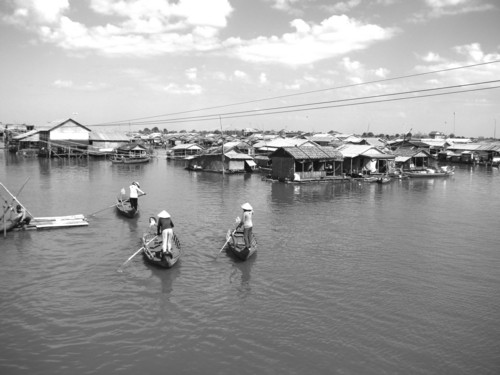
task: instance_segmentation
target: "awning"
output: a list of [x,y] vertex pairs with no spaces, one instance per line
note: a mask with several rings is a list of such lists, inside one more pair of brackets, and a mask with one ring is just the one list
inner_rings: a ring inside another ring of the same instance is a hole
[[245,160],[245,162],[248,166],[252,168],[256,167],[256,163],[252,160]]

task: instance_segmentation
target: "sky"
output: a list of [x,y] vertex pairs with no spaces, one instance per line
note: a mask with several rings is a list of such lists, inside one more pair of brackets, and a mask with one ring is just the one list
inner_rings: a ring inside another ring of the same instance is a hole
[[200,0],[1,0],[0,5],[0,122],[44,126],[58,123],[70,118],[91,129],[135,131],[146,128],[172,131],[257,129],[261,131],[282,130],[292,131],[391,134],[440,132],[466,137],[500,137],[500,2],[493,0]]

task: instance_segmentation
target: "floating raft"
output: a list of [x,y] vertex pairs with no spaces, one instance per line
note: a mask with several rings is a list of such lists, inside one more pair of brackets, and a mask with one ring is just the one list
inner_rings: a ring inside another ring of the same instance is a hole
[[29,225],[28,225],[23,228],[16,228],[13,230],[28,230],[49,229],[69,227],[84,226],[88,226],[88,222],[82,213],[77,215],[64,216],[52,217],[36,217],[31,220]]

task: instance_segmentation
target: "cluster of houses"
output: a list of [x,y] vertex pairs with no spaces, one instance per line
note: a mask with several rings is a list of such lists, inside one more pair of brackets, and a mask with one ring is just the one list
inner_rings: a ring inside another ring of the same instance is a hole
[[88,128],[72,119],[57,124],[41,128],[32,128],[20,133],[8,132],[3,136],[10,150],[22,154],[32,153],[41,156],[54,157],[111,155],[120,152],[151,152],[157,147],[165,148],[167,159],[184,160],[188,169],[228,173],[243,173],[258,170],[265,171],[269,178],[284,181],[300,181],[342,179],[349,177],[390,174],[398,170],[409,170],[429,167],[435,160],[454,163],[478,163],[497,166],[500,161],[500,142],[474,142],[470,139],[456,138],[451,139],[438,132],[433,132],[425,139],[414,139],[410,137],[388,140],[335,133],[321,134],[295,133],[263,134],[247,130],[236,135],[223,134],[179,133],[158,133],[151,135],[128,135],[121,132],[99,131]]

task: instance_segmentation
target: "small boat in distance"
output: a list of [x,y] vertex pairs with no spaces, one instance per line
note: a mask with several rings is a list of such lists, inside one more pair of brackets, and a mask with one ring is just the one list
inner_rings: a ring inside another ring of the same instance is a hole
[[156,235],[156,221],[154,218],[150,218],[150,230],[143,234],[142,240],[143,244],[143,256],[145,261],[155,266],[168,269],[174,266],[180,258],[181,254],[181,244],[175,233],[173,234],[172,249],[171,248],[172,253],[165,256],[162,255],[162,237]]
[[238,230],[233,232],[230,228],[226,235],[226,241],[228,241],[227,249],[228,249],[230,253],[240,260],[245,261],[255,253],[257,249],[257,242],[255,237],[252,232],[251,246],[250,248],[246,247],[243,235],[243,230]]
[[444,167],[438,169],[434,168],[427,167],[429,168],[416,169],[403,171],[403,175],[410,178],[435,178],[446,177],[450,176],[454,174],[454,168]]
[[125,189],[123,188],[117,196],[117,201],[116,206],[117,212],[124,216],[129,218],[133,218],[137,213],[138,215],[138,210],[137,210],[131,206],[129,198],[125,193]]
[[147,163],[151,160],[151,156],[137,156],[139,157],[133,156],[125,156],[123,155],[119,156],[117,155],[110,158],[112,164],[140,164]]

